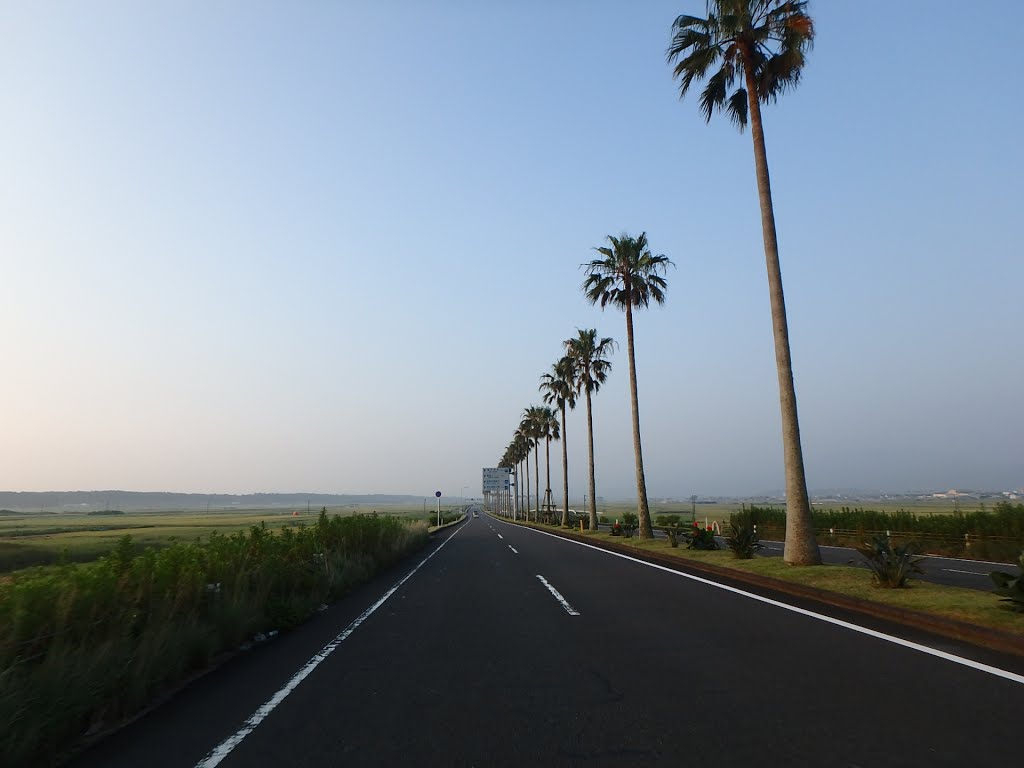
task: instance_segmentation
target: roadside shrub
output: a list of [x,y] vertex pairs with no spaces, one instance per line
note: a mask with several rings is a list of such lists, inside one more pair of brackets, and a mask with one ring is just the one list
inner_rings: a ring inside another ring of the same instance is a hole
[[659,515],[656,519],[657,525],[664,529],[669,540],[671,547],[677,548],[680,540],[680,534],[684,533],[685,523],[683,523],[679,515],[672,514],[668,515]]
[[989,574],[996,585],[995,593],[1003,598],[1001,602],[1009,603],[1006,607],[1017,612],[1024,613],[1024,552],[1022,552],[1019,561],[1021,572],[1015,576],[1005,572],[994,571]]
[[714,535],[712,526],[701,527],[698,523],[694,523],[691,529],[689,529],[686,536],[688,549],[699,550],[719,550],[720,546]]
[[638,527],[639,518],[636,513],[627,512],[622,515],[622,529],[624,537],[631,537]]
[[759,518],[756,508],[747,509],[745,506],[742,510],[731,515],[729,523],[731,535],[726,538],[726,545],[737,559],[751,559],[757,550],[761,548],[757,526]]
[[866,563],[872,572],[873,582],[878,586],[889,588],[901,588],[906,586],[911,574],[923,574],[924,572],[920,565],[926,558],[915,556],[916,547],[914,542],[894,546],[886,535],[878,535],[870,542],[865,542],[863,546],[856,548],[858,552],[866,558]]
[[426,526],[387,516],[328,517],[323,511],[315,525],[282,529],[277,535],[261,525],[228,536],[213,534],[206,543],[180,543],[138,554],[130,538],[124,537],[110,554],[93,563],[39,567],[13,573],[0,581],[0,723],[0,751],[5,765],[50,765],[81,733],[111,724],[144,706],[156,693],[174,685],[190,672],[207,666],[218,655],[258,633],[295,626],[317,608],[427,541]]

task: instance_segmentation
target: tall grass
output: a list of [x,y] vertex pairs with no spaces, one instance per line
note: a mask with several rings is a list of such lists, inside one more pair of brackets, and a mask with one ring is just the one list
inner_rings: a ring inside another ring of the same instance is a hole
[[52,764],[81,734],[114,723],[144,706],[154,696],[259,631],[292,627],[357,583],[426,542],[426,526],[384,516],[329,517],[322,513],[315,525],[272,533],[263,525],[229,535],[213,534],[206,543],[179,544],[138,554],[127,535],[112,553],[96,562],[28,569],[0,579],[0,724],[0,749],[5,765]]

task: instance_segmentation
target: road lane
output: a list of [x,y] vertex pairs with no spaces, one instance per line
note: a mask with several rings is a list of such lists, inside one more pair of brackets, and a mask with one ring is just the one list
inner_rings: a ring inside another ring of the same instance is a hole
[[[1002,766],[1016,760],[1016,714],[1024,703],[1024,685],[650,567],[487,517],[471,518],[448,543],[309,676],[225,759],[221,766],[380,765],[692,765],[713,766],[769,761],[773,764],[867,766],[948,765]],[[125,734],[111,740],[99,765],[193,765],[266,700],[250,702],[212,726],[175,699]],[[238,685],[238,676],[216,673],[201,681],[208,694],[218,696],[219,684]],[[1024,673],[1021,661],[973,650],[977,658]],[[570,615],[537,577],[541,574],[579,615]],[[198,730],[207,740],[201,751],[181,743]],[[394,583],[363,596],[355,616]],[[951,652],[963,647],[929,638]],[[162,729],[152,724],[167,719],[176,725]],[[292,659],[292,673],[308,658]],[[259,674],[260,665],[248,665],[248,674]]]

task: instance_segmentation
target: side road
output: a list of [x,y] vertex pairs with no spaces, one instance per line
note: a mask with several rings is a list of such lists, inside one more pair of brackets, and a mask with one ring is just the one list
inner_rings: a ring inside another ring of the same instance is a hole
[[773,577],[632,546],[561,528],[495,517],[500,521],[534,529],[547,534],[696,575],[703,575],[718,581],[767,594],[780,594],[829,606],[860,616],[897,623],[914,630],[922,630],[933,634],[1002,652],[1024,656],[1024,617],[1022,617],[1020,632],[1005,631],[935,614],[882,603]]

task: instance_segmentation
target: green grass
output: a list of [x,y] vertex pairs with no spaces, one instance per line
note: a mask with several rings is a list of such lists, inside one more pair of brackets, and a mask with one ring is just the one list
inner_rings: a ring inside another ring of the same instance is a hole
[[[606,541],[686,561],[695,561],[779,579],[823,590],[899,608],[919,611],[984,627],[1021,634],[1024,640],[1024,616],[1007,610],[994,593],[934,584],[915,580],[909,589],[886,589],[873,586],[870,571],[865,567],[844,566],[800,567],[789,566],[781,558],[756,556],[750,560],[738,560],[728,551],[697,551],[671,547],[665,539],[642,540],[636,537],[614,537],[605,532],[585,532],[571,531],[572,535],[588,540]],[[541,530],[550,530],[550,526],[530,524]]]

